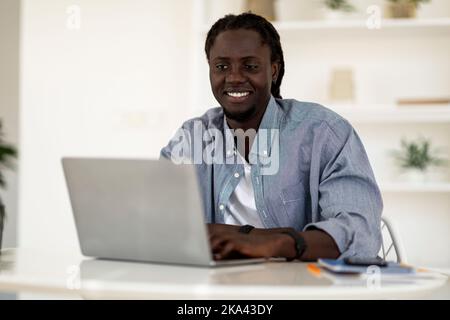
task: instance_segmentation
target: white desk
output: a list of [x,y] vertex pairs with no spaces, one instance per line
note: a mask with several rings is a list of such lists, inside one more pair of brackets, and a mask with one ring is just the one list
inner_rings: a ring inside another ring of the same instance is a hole
[[77,254],[19,249],[7,249],[2,252],[0,266],[0,292],[25,292],[43,294],[70,294],[89,299],[104,298],[153,299],[331,299],[398,299],[427,297],[447,283],[447,277],[441,276],[404,282],[392,282],[382,279],[379,287],[367,287],[366,280],[361,280],[337,283],[323,276],[313,275],[308,269],[306,263],[296,262],[269,262],[261,264],[217,268],[213,269],[204,268],[89,259]]

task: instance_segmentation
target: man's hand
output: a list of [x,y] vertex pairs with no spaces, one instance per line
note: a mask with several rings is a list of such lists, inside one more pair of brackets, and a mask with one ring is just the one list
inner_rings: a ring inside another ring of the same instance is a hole
[[[295,242],[290,236],[282,233],[291,228],[252,229],[249,234],[239,233],[240,226],[221,224],[208,224],[209,237],[214,259],[218,260],[227,258],[280,257],[292,258],[296,256]],[[327,258],[336,259],[341,254],[333,238],[327,233],[321,230],[314,229],[299,233],[304,237],[307,246],[301,258],[303,261],[313,261],[319,258]]]
[[236,226],[221,224],[208,224],[209,238],[214,256],[214,259],[218,260],[236,257],[258,258],[262,257],[266,258],[279,256],[280,248],[284,246],[286,241],[290,241],[290,239],[283,234],[264,232],[254,232],[254,230],[247,234],[243,233],[239,233],[240,226]]

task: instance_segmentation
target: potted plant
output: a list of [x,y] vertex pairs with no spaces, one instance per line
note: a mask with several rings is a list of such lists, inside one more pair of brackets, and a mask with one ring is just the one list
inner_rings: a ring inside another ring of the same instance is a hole
[[[17,151],[12,145],[6,144],[3,140],[2,123],[0,118],[0,188],[6,187],[5,179],[3,175],[2,170],[8,167],[11,168],[11,164],[10,159],[17,157]],[[3,230],[6,213],[5,207],[0,196],[0,251],[2,247],[2,242]]]
[[415,18],[417,14],[417,10],[422,3],[429,2],[431,0],[388,0],[388,4],[386,8],[386,16],[390,18]]
[[324,0],[323,3],[327,9],[325,13],[325,17],[329,19],[333,19],[340,18],[347,16],[350,12],[351,13],[355,11],[355,7],[347,0]]
[[400,166],[405,171],[408,182],[421,183],[425,182],[427,178],[426,173],[431,166],[443,166],[447,161],[438,157],[431,149],[431,142],[424,138],[420,138],[415,141],[409,141],[405,139],[401,139],[401,150],[394,151],[394,156]]

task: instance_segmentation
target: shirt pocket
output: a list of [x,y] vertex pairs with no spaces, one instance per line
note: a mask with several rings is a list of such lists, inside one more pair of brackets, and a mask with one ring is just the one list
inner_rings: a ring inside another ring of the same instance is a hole
[[305,209],[306,201],[306,197],[305,188],[301,182],[294,185],[287,186],[281,190],[280,197],[285,213],[286,213],[288,225],[297,229],[297,230],[302,229],[305,224],[306,218]]

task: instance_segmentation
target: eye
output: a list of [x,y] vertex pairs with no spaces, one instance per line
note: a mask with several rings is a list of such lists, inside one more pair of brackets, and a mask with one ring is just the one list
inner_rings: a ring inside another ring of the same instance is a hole
[[246,64],[245,67],[247,70],[253,70],[253,71],[258,69],[258,65],[256,64]]
[[218,71],[223,71],[227,69],[229,67],[225,64],[218,64],[215,66]]

